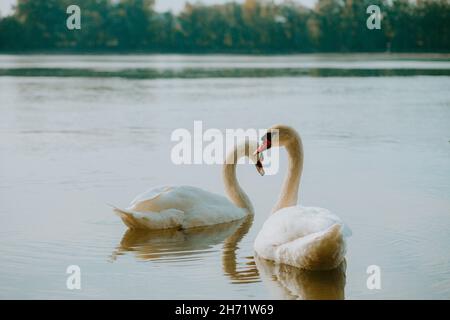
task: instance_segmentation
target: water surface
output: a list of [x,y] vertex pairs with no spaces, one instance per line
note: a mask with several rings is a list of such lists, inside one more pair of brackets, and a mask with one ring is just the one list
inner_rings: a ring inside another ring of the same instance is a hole
[[[243,57],[139,56],[0,56],[0,70],[23,68],[109,70],[135,69],[182,70],[225,70],[231,68],[299,69],[331,68],[346,70],[346,77],[328,76],[231,77],[131,79],[119,77],[52,77],[0,76],[0,252],[0,298],[242,298],[251,299],[282,298],[393,299],[450,298],[450,76],[358,76],[352,69],[432,69],[448,71],[450,62],[444,57],[372,57],[363,55],[350,59],[346,56]],[[152,233],[128,231],[107,203],[124,206],[139,192],[160,184],[191,184],[223,195],[220,166],[193,165],[177,166],[170,161],[170,133],[177,128],[193,129],[193,120],[203,120],[204,128],[265,128],[275,123],[287,123],[298,129],[304,140],[305,164],[300,195],[301,204],[327,208],[339,214],[353,230],[353,236],[349,239],[346,265],[340,269],[320,274],[272,264],[254,257],[252,244],[277,197],[286,166],[284,154],[279,175],[260,177],[252,166],[239,166],[237,175],[256,208],[254,219],[189,231],[174,230]],[[82,274],[82,290],[66,289],[66,267],[79,264]],[[368,290],[366,268],[374,264],[381,267],[382,290]]]

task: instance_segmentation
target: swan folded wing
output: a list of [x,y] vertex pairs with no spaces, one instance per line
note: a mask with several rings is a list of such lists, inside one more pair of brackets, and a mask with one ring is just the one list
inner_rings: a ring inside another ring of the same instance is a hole
[[173,190],[173,192],[167,193],[157,199],[160,204],[165,206],[169,205],[185,212],[185,218],[183,224],[183,228],[188,228],[200,226],[204,226],[234,221],[242,218],[246,216],[246,212],[245,209],[239,208],[231,202],[225,197],[196,187],[188,186],[180,186]]
[[271,245],[276,246],[312,234],[328,229],[331,226],[335,224],[343,224],[339,217],[333,214],[327,209],[312,207],[291,206],[291,207],[283,208],[270,216],[264,224],[259,236],[264,237],[266,241],[270,241]]
[[127,210],[139,212],[151,212],[160,213],[163,211],[170,209],[175,209],[180,210],[186,213],[190,212],[194,207],[204,199],[207,199],[207,192],[199,188],[187,186],[162,186],[147,191],[139,195],[135,198],[127,209]]
[[244,218],[246,215],[246,211],[233,205],[224,202],[219,204],[213,203],[203,203],[196,206],[187,214],[184,223],[184,227],[187,228],[225,223],[238,220]]
[[154,208],[155,202],[158,198],[164,194],[170,193],[174,188],[170,186],[160,186],[162,187],[157,187],[146,191],[142,193],[135,197],[135,198],[131,203],[129,207],[130,210],[138,211],[142,212],[151,211],[160,211]]
[[278,262],[287,264],[304,269],[315,270],[327,270],[334,269],[342,263],[345,255],[345,242],[342,233],[342,227],[339,223],[334,225],[323,231],[311,234],[294,240],[281,245],[276,248],[274,252],[274,260]]
[[115,208],[114,211],[120,216],[122,220],[129,228],[134,229],[163,229],[178,228],[182,227],[184,219],[184,212],[180,210],[174,209],[169,209],[158,212],[141,212],[126,210]]

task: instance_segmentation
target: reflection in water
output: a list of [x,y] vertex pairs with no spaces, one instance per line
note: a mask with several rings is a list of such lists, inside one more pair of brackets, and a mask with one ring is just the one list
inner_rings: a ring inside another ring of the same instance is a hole
[[241,241],[248,232],[252,225],[254,216],[249,214],[245,219],[224,224],[181,230],[174,229],[149,231],[127,229],[119,245],[111,256],[112,260],[128,252],[133,252],[138,259],[170,263],[201,259],[204,253],[214,251],[213,246],[223,243],[222,258],[223,271],[233,284],[241,284],[259,282],[261,277],[264,282],[270,289],[275,297],[282,299],[344,299],[345,276],[346,266],[345,260],[337,269],[329,271],[308,271],[285,265],[279,264],[257,257],[247,256],[243,264],[238,262],[237,252]]
[[177,262],[200,259],[202,254],[209,252],[212,247],[223,242],[224,244],[222,253],[223,271],[234,283],[250,283],[259,281],[258,272],[253,257],[245,257],[249,260],[242,269],[238,266],[236,253],[239,243],[249,230],[253,222],[253,215],[249,215],[244,219],[227,223],[181,230],[174,229],[149,231],[145,230],[136,230],[128,229],[123,236],[120,244],[112,254],[110,259],[116,260],[118,256],[122,255],[128,252],[134,252],[137,258],[144,260],[150,260],[158,262]]
[[238,244],[247,233],[252,225],[254,216],[250,215],[243,219],[242,223],[234,233],[225,240],[223,250],[222,261],[224,273],[232,280],[232,283],[246,283],[259,282],[259,274],[253,256],[246,257],[247,261],[243,268],[239,268],[237,263],[236,252],[239,249]]
[[256,257],[255,260],[263,282],[268,286],[273,293],[274,298],[290,300],[294,299],[307,300],[333,300],[331,299],[341,300],[345,298],[345,293],[344,291],[346,279],[346,260],[338,268],[327,271],[312,271],[304,270],[287,265],[281,264],[276,264],[271,261]]

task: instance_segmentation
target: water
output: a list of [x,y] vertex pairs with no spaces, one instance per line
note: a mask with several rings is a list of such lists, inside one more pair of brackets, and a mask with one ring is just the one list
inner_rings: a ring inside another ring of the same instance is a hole
[[[450,70],[450,60],[444,56],[339,56],[244,57],[208,56],[0,56],[1,71],[25,68],[33,71],[29,76],[0,76],[0,257],[0,298],[193,298],[244,298],[248,299],[287,298],[406,299],[450,297],[450,76],[352,76],[352,69],[405,68],[412,70]],[[353,230],[353,236],[349,239],[346,266],[328,273],[312,273],[255,259],[252,244],[277,197],[286,166],[286,154],[282,153],[281,173],[260,178],[252,166],[239,166],[237,175],[255,206],[255,219],[195,231],[129,232],[107,203],[125,206],[138,193],[159,184],[191,184],[223,195],[219,166],[195,165],[176,166],[170,160],[170,133],[177,128],[193,129],[193,120],[203,120],[203,128],[266,128],[277,122],[293,125],[303,137],[305,150],[305,167],[300,194],[301,204],[327,208],[339,214]],[[222,77],[133,79],[120,77],[37,77],[33,70],[54,68],[65,71],[71,69],[121,71],[124,67],[151,70],[205,70],[225,70],[241,66],[253,71],[259,68],[337,68],[348,71],[345,77],[331,76]],[[81,266],[82,290],[68,290],[66,268],[70,265]],[[382,285],[380,290],[367,290],[368,265],[380,265]]]

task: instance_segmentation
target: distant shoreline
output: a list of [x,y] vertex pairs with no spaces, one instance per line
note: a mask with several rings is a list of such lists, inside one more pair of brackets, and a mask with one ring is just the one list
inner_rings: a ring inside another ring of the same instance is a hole
[[24,68],[0,69],[0,77],[6,76],[15,77],[49,77],[72,78],[113,78],[136,79],[195,79],[218,78],[265,78],[288,77],[382,77],[433,76],[450,76],[450,69],[412,69],[408,68],[400,69],[349,69],[327,68],[293,68],[267,69],[261,68],[257,69],[247,68],[219,69],[196,69],[168,70],[146,69],[128,69],[112,71],[102,71],[90,69],[46,68]]

